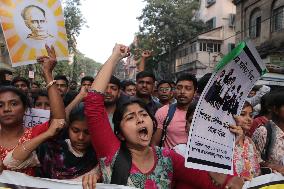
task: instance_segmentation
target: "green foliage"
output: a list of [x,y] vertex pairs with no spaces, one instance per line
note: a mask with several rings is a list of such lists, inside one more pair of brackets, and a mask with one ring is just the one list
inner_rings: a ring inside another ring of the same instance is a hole
[[[68,41],[68,46],[70,53],[77,54],[74,58],[74,63],[69,65],[68,61],[58,61],[54,71],[54,75],[65,75],[70,79],[78,81],[80,80],[79,75],[80,73],[84,73],[87,75],[93,76],[99,68],[100,68],[101,64],[85,56],[81,53],[77,51],[76,46],[76,37],[78,37],[82,28],[86,23],[86,22],[80,9],[81,0],[64,0],[64,10],[65,24]],[[28,77],[29,70],[33,70],[35,73],[35,77],[34,81],[36,81],[42,84],[44,83],[41,73],[41,64],[35,64],[33,65],[22,66],[15,68],[15,74],[13,75],[17,76]]]
[[143,23],[140,26],[139,32],[137,36],[138,38],[138,43],[137,47],[132,51],[139,51],[136,49],[148,50],[152,50],[155,58],[159,59],[159,55],[180,44],[195,36],[206,28],[205,24],[201,21],[197,20],[193,20],[196,11],[199,7],[199,0],[146,0],[146,5],[142,12],[142,15],[137,19]]
[[69,50],[71,53],[76,51],[76,37],[78,37],[82,28],[86,23],[86,22],[80,9],[81,1],[79,0],[65,0],[63,1],[64,5],[64,10],[65,24],[68,41],[68,44]]
[[[94,76],[100,68],[103,65],[89,58],[84,56],[85,55],[79,52],[78,52],[76,56],[75,57],[76,62],[72,64],[70,64],[66,61],[58,61],[58,62],[53,72],[53,75],[65,75],[71,80],[69,81],[74,80],[79,82],[81,78],[79,77],[80,73],[84,73],[89,76]],[[34,81],[35,81],[42,84],[44,83],[44,80],[41,74],[41,65],[39,64],[35,64],[33,65],[29,65],[17,67],[15,69],[14,75],[23,77],[28,78],[28,74],[29,70],[33,70],[35,73],[35,77]]]
[[73,80],[80,81],[79,74],[83,73],[87,76],[95,76],[95,75],[99,70],[102,65],[102,64],[95,61],[94,60],[84,56],[85,55],[79,52],[76,54],[75,61],[73,67],[73,69],[76,69],[72,72],[76,75],[73,75]]

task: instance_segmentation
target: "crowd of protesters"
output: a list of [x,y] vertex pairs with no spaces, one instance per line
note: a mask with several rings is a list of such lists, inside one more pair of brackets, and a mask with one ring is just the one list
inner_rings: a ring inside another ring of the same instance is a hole
[[[186,74],[179,76],[175,82],[169,79],[157,81],[152,73],[141,70],[137,75],[135,81],[127,80],[122,82],[112,74],[117,62],[123,58],[129,56],[129,48],[123,45],[116,44],[110,57],[102,67],[96,78],[90,76],[82,77],[79,88],[76,81],[69,82],[67,77],[63,75],[53,76],[53,70],[57,62],[54,48],[46,46],[48,56],[37,57],[37,62],[41,64],[45,86],[20,77],[8,79],[7,75],[13,75],[8,71],[2,74],[0,92],[0,171],[9,170],[20,172],[33,176],[55,179],[69,179],[82,180],[83,188],[95,188],[96,182],[124,185],[147,189],[158,188],[229,188],[234,189],[241,188],[244,182],[270,171],[284,174],[284,89],[278,89],[271,91],[269,87],[253,88],[248,97],[239,116],[234,116],[237,125],[230,125],[230,131],[236,135],[236,140],[233,158],[234,175],[227,175],[188,168],[184,166],[184,159],[189,130],[198,99],[211,75],[207,74],[198,81],[193,74]],[[24,124],[25,112],[30,108],[50,110],[50,121],[28,128]],[[171,119],[166,123],[170,110],[173,113]],[[158,91],[155,96],[154,90]]]

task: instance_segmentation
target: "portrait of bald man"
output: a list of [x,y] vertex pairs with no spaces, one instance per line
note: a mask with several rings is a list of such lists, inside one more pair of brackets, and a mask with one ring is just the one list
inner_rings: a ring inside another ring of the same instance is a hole
[[31,33],[27,35],[27,39],[42,40],[46,39],[50,37],[54,37],[52,35],[48,33],[48,27],[45,10],[38,6],[34,5],[29,5],[23,9],[21,15],[24,20],[25,24],[31,31]]

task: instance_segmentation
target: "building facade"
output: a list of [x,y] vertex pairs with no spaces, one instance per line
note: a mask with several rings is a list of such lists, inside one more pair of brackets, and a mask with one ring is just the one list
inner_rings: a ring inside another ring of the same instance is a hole
[[238,42],[244,40],[250,39],[255,44],[257,49],[260,54],[270,73],[284,74],[284,0],[234,0],[236,7],[236,41]]
[[235,47],[235,20],[236,8],[232,1],[233,0],[201,0],[199,10],[196,14],[195,19],[201,19],[206,23],[208,27],[208,31],[204,33],[200,34],[194,38],[180,45],[172,51],[171,67],[176,76],[185,73],[190,73],[194,74],[199,78],[205,74],[213,71],[214,68],[221,58],[229,52]]

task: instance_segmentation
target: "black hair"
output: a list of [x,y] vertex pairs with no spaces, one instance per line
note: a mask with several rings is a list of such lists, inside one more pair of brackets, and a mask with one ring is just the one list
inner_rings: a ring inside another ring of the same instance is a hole
[[126,87],[131,86],[129,85],[133,85],[136,86],[135,82],[131,80],[125,80],[121,82],[123,92],[124,90],[125,92]]
[[162,80],[158,82],[157,87],[158,89],[159,87],[159,86],[166,83],[170,85],[171,89],[172,87],[172,85],[174,82],[170,80]]
[[256,116],[258,117],[262,116],[267,115],[270,113],[271,113],[273,105],[273,101],[274,101],[273,97],[273,93],[268,93],[262,96],[260,101],[261,109],[258,115]]
[[35,85],[39,87],[40,89],[40,84],[37,82],[32,82],[32,85]]
[[64,75],[58,75],[54,77],[54,80],[64,80],[67,86],[69,86],[69,82],[66,76]]
[[176,84],[181,81],[192,81],[193,83],[194,88],[196,91],[197,87],[197,80],[195,76],[196,75],[190,74],[183,74],[179,76],[176,82]]
[[40,90],[34,94],[33,99],[34,103],[35,105],[35,103],[40,96],[44,96],[48,98],[50,98],[48,96],[48,92],[45,90]]
[[251,103],[247,101],[246,100],[242,108],[243,109],[247,107],[251,107],[253,110],[253,107]]
[[112,75],[110,80],[109,83],[113,84],[118,86],[119,90],[121,88],[121,84],[120,80],[116,77]]
[[16,77],[12,80],[11,85],[15,86],[15,83],[19,82],[20,81],[21,81],[25,83],[26,83],[27,87],[30,88],[30,83],[26,78],[18,76],[19,77]]
[[208,73],[206,74],[202,77],[199,79],[197,86],[197,92],[198,94],[202,94],[203,91],[208,82],[212,75],[212,73]]
[[275,108],[279,109],[280,108],[283,106],[284,106],[284,90],[282,89],[280,90],[278,90],[272,93],[273,97],[273,100]]
[[94,80],[94,78],[90,76],[86,76],[82,78],[81,81],[81,86],[83,82],[86,81],[90,81],[92,84]]
[[193,114],[195,111],[198,101],[193,101],[189,106],[187,110],[186,116],[186,120],[188,120],[189,116]]
[[151,77],[153,80],[154,82],[156,80],[154,74],[150,72],[144,71],[139,72],[136,76],[136,81],[141,78],[147,77]]
[[[113,172],[111,180],[111,184],[113,184],[126,185],[129,176],[132,163],[132,156],[130,151],[127,146],[125,141],[122,141],[121,144],[118,154],[113,167]],[[136,98],[132,98],[128,99],[124,102],[119,105],[116,109],[113,116],[114,130],[114,131],[116,135],[120,134],[121,131],[120,126],[123,116],[128,106],[132,104],[137,104],[144,109],[145,109],[153,121],[154,131],[157,125],[157,122],[155,118],[150,112],[148,108],[146,107],[145,103],[140,100]]]
[[252,86],[254,87],[250,90],[253,91],[257,92],[258,91],[260,87],[258,86]]
[[6,92],[10,92],[15,93],[18,97],[19,95],[19,97],[22,102],[25,109],[28,108],[32,107],[31,106],[29,99],[26,94],[19,89],[13,86],[2,86],[0,89],[0,94]]
[[279,110],[283,105],[284,107],[284,90],[282,90],[284,89],[273,92],[273,107],[272,116],[272,120],[278,122],[279,118],[279,117],[276,113],[275,111]]
[[69,120],[69,124],[73,123],[75,121],[82,121],[86,120],[86,118],[84,112],[84,103],[81,102],[79,105],[72,109],[71,113],[70,111]]
[[115,111],[113,115],[113,119],[112,119],[114,126],[114,132],[116,135],[120,134],[121,130],[120,128],[120,124],[123,118],[123,116],[126,111],[128,106],[132,104],[137,104],[142,108],[146,110],[146,111],[149,115],[153,122],[153,129],[155,132],[157,125],[157,121],[155,118],[155,117],[148,108],[144,102],[137,98],[127,98],[129,99],[125,99],[124,102],[118,104],[118,106]]
[[7,80],[6,79],[6,74],[11,75],[12,75],[12,72],[9,70],[4,69],[0,69],[0,86],[3,85],[4,86],[11,85],[11,81]]

